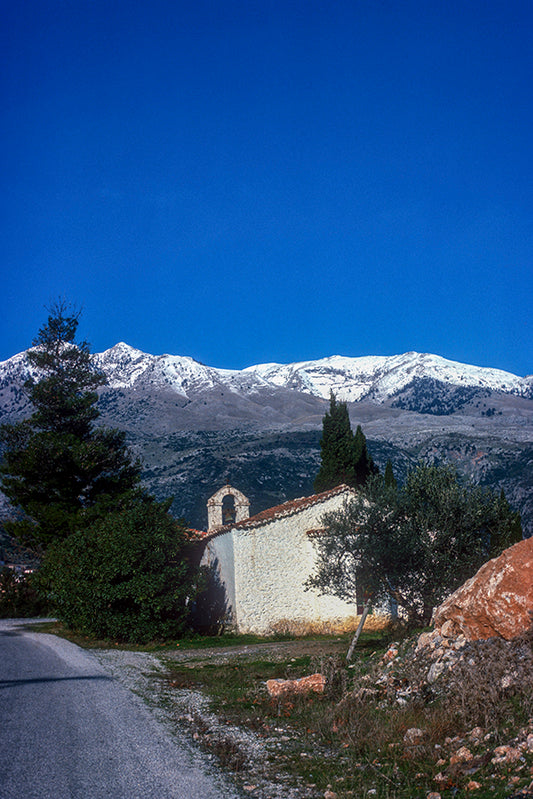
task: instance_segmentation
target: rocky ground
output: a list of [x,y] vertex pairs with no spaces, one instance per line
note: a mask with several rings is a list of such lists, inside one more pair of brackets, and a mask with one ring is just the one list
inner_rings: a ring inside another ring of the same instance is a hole
[[[394,756],[424,762],[425,774],[420,774],[434,790],[417,793],[417,797],[432,799],[471,795],[475,797],[502,796],[524,799],[533,796],[533,716],[506,737],[506,721],[498,716],[501,697],[519,696],[525,684],[530,685],[533,693],[533,651],[529,635],[508,643],[500,639],[469,642],[461,635],[447,637],[435,631],[408,642],[393,645],[363,674],[354,674],[352,687],[338,704],[337,724],[342,740],[342,726],[354,703],[369,702],[396,710],[420,699],[427,703],[437,696],[457,694],[458,686],[466,722],[473,705],[476,713],[482,707],[483,724],[468,728],[458,735],[444,735],[437,740],[434,726],[408,727],[399,740],[389,745]],[[288,659],[312,652],[316,657],[332,651],[332,642],[302,641],[270,643],[220,649],[172,651],[160,655],[114,650],[95,652],[96,656],[118,679],[143,697],[162,721],[176,734],[185,735],[208,751],[214,762],[221,760],[233,770],[244,793],[262,799],[299,799],[323,796],[333,799],[351,796],[359,799],[359,793],[342,790],[342,781],[319,793],[314,785],[304,781],[287,783],[275,770],[276,754],[294,746],[295,732],[280,719],[278,724],[261,733],[222,721],[210,710],[208,699],[199,691],[179,688],[165,679],[170,661],[195,669],[207,664],[243,663],[252,659]],[[338,654],[344,653],[345,643],[338,641]],[[369,788],[368,796],[378,795]]]

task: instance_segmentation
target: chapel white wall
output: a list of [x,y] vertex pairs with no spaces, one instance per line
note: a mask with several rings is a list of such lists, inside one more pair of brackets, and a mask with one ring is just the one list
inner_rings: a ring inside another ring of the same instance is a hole
[[[305,582],[314,570],[317,554],[306,531],[320,527],[323,514],[341,507],[347,495],[338,495],[323,502],[257,527],[237,529],[214,538],[210,543],[212,555],[219,559],[224,575],[228,597],[232,596],[233,623],[239,632],[268,633],[276,622],[284,620],[295,623],[337,621],[354,617],[357,613],[355,596],[353,605],[333,596],[322,596],[315,590],[305,590]],[[232,551],[233,578],[227,565],[230,547]]]
[[[204,550],[200,566],[206,566],[225,589],[226,621],[234,625],[235,617],[235,572],[233,535],[229,533],[218,537],[208,542]],[[212,622],[219,622],[223,619],[211,619]]]

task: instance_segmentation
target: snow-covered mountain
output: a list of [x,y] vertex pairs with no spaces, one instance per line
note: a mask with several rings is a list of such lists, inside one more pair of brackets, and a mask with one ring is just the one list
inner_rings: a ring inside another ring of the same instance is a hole
[[[392,356],[343,357],[337,355],[318,360],[287,364],[259,364],[240,370],[230,370],[208,367],[187,356],[162,355],[154,356],[133,348],[121,342],[110,349],[94,356],[95,364],[107,374],[110,389],[167,388],[185,398],[217,388],[228,390],[242,397],[249,397],[265,389],[287,389],[327,400],[332,390],[338,399],[356,403],[365,399],[380,403],[398,394],[417,381],[428,380],[453,387],[481,389],[530,398],[533,394],[533,376],[523,378],[502,370],[467,365],[445,359],[436,355],[413,352]],[[0,388],[28,374],[23,352],[0,364]]]
[[[414,353],[393,356],[335,357],[290,364],[260,364],[236,371],[208,367],[188,357],[166,355],[154,356],[121,343],[94,357],[95,364],[105,372],[109,384],[101,389],[99,407],[101,423],[124,431],[134,454],[142,458],[144,483],[157,498],[175,497],[173,512],[203,530],[206,499],[225,481],[238,486],[251,500],[255,512],[311,491],[320,460],[320,431],[331,390],[340,399],[348,401],[352,426],[361,423],[375,461],[382,471],[389,458],[400,481],[416,461],[452,462],[460,471],[499,491],[503,488],[510,502],[521,512],[526,530],[533,534],[533,377],[522,378],[499,370],[460,364],[435,355]],[[22,385],[30,374],[24,352],[0,364],[0,422],[15,422],[32,413]]]
[[225,370],[205,366],[188,357],[166,355],[152,356],[120,343],[96,357],[96,362],[106,372],[111,387],[134,387],[138,381],[164,384],[187,396],[191,390],[208,390],[218,385],[223,386],[239,394],[248,394],[265,387],[291,389],[325,399],[329,398],[331,391],[340,399],[350,402],[371,399],[380,402],[398,393],[414,380],[427,378],[455,386],[480,388],[521,396],[530,396],[533,380],[495,369],[471,366],[451,361],[435,355],[412,352],[401,355],[353,357],[333,356],[318,360],[287,364],[259,364],[240,370]]
[[333,356],[319,360],[286,365],[268,364],[250,367],[243,372],[254,375],[271,385],[292,388],[324,398],[329,398],[331,390],[340,399],[351,402],[369,399],[381,402],[395,395],[417,379],[429,379],[453,386],[479,388],[522,396],[530,396],[532,382],[531,378],[522,378],[500,370],[466,365],[448,360],[436,355],[409,352],[402,355],[354,357]]
[[183,396],[187,396],[191,390],[210,389],[218,384],[223,371],[204,366],[190,357],[167,355],[156,356],[145,353],[121,342],[112,348],[94,356],[95,363],[107,375],[110,388],[132,388],[141,384],[151,384],[170,387]]

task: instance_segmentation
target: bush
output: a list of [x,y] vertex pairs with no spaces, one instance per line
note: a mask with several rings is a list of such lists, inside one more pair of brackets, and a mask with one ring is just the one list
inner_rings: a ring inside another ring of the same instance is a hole
[[34,574],[27,575],[18,573],[6,567],[0,571],[0,618],[27,618],[45,615],[48,611],[47,601],[37,588]]
[[168,514],[166,506],[152,501],[142,501],[125,510],[113,513],[86,529],[80,530],[48,550],[41,571],[41,584],[50,590],[60,619],[69,627],[81,633],[128,642],[145,643],[152,640],[178,637],[184,631],[190,603],[198,589],[198,573],[188,557],[191,543],[188,531]]

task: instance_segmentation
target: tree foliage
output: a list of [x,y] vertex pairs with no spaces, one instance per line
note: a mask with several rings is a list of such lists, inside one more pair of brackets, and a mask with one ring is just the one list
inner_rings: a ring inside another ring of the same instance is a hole
[[37,588],[35,574],[21,574],[5,566],[0,571],[0,618],[38,617],[47,613],[50,609],[46,598]]
[[332,392],[330,399],[330,407],[323,419],[323,429],[321,441],[321,466],[318,474],[314,482],[314,490],[318,492],[328,490],[342,484],[353,486],[364,485],[369,476],[378,472],[368,451],[365,437],[359,424],[354,435],[351,427],[346,402],[337,401]]
[[139,487],[140,465],[132,461],[126,447],[125,434],[120,431],[94,426],[98,415],[96,389],[105,383],[105,377],[94,368],[87,341],[75,342],[79,314],[60,301],[52,307],[46,324],[40,329],[27,358],[35,373],[24,385],[34,410],[31,418],[17,424],[1,426],[0,437],[6,450],[0,469],[1,488],[13,505],[24,511],[24,518],[7,524],[10,533],[20,541],[46,548],[54,540],[68,536],[81,524],[90,523],[100,514],[113,508]]
[[393,598],[412,623],[428,624],[434,607],[468,578],[487,560],[521,538],[519,516],[511,510],[505,499],[469,482],[461,484],[453,467],[420,465],[410,473],[404,486],[398,490],[378,476],[370,479],[365,490],[360,492],[340,510],[325,515],[325,531],[314,536],[318,557],[317,571],[308,582],[310,586],[353,602],[357,590],[371,594],[377,604]]
[[129,642],[145,643],[152,640],[174,638],[182,634],[188,617],[190,604],[199,588],[198,572],[189,558],[191,539],[186,527],[171,517],[166,504],[145,499],[126,509],[116,511],[100,519],[90,526],[80,529],[66,539],[54,543],[49,549],[39,576],[40,584],[44,592],[52,594],[60,618],[70,627],[86,634]]
[[188,531],[168,514],[168,506],[157,503],[140,488],[140,463],[131,461],[122,432],[98,426],[97,388],[105,382],[103,375],[94,369],[87,342],[75,342],[79,316],[60,302],[52,308],[46,324],[41,329],[27,357],[36,374],[25,385],[34,409],[31,418],[15,425],[5,425],[0,432],[6,449],[0,472],[2,488],[12,503],[25,513],[22,519],[10,524],[10,531],[18,540],[30,541],[40,547],[43,556],[36,583],[43,595],[50,599],[59,618],[72,628],[88,634],[139,642],[177,636],[183,629],[189,606],[197,591],[198,569],[192,566],[188,556],[191,543]]

